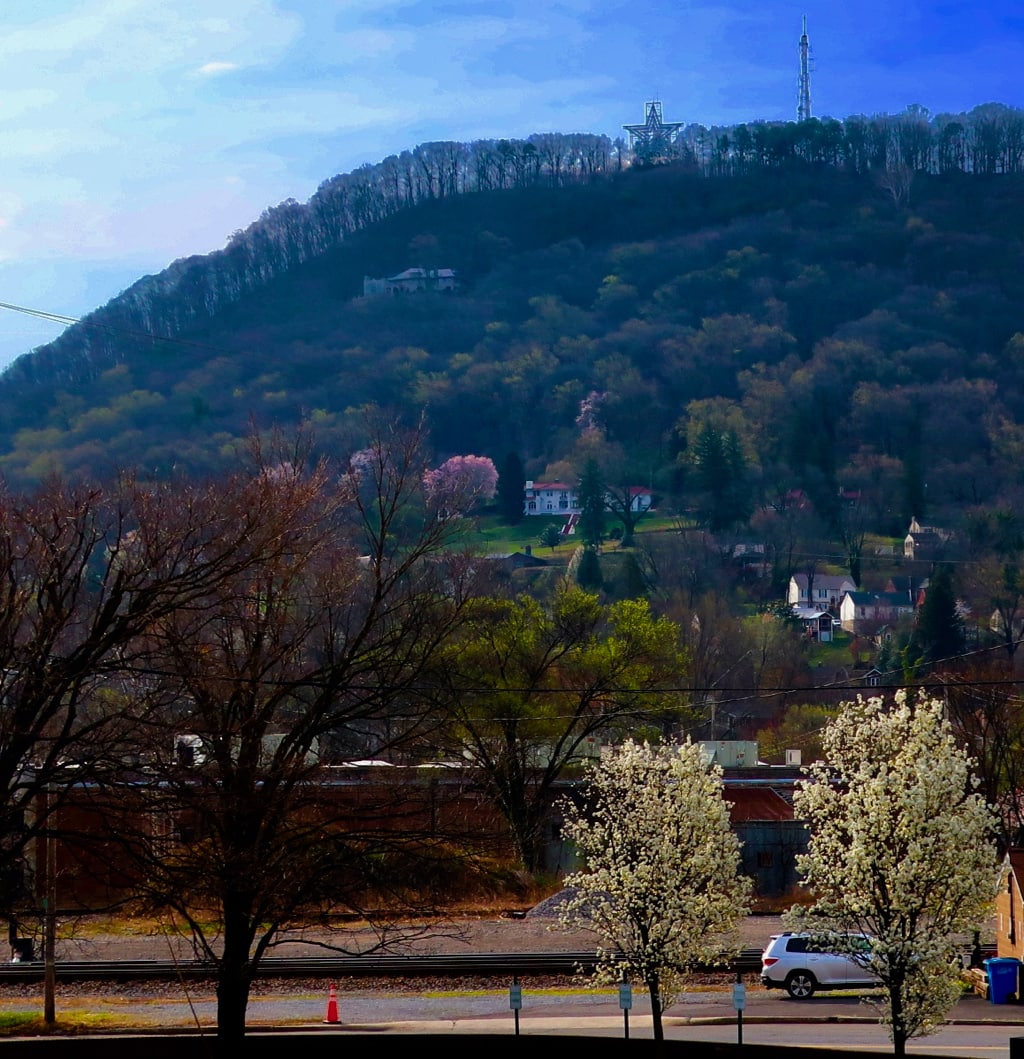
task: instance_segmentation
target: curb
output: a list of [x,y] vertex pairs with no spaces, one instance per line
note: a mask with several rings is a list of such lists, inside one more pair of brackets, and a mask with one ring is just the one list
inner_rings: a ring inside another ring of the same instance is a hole
[[[865,1016],[844,1015],[772,1016],[759,1015],[749,1016],[744,1014],[743,1025],[796,1024],[853,1024],[876,1025],[880,1023],[878,1019]],[[735,1016],[722,1016],[662,1017],[665,1025],[687,1026],[700,1025],[735,1025],[737,1020]],[[991,1026],[1024,1027],[1024,1019],[1005,1020],[999,1019],[947,1019],[942,1024],[946,1026]]]

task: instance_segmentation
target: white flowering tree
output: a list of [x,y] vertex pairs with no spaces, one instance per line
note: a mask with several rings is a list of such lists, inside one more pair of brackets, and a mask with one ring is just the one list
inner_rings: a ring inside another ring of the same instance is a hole
[[696,965],[715,962],[736,943],[731,935],[738,919],[747,913],[750,881],[739,874],[739,842],[731,831],[727,803],[723,800],[720,768],[708,763],[700,746],[691,743],[654,747],[629,741],[592,769],[584,805],[566,804],[566,836],[574,842],[587,867],[564,880],[572,894],[562,906],[559,919],[565,929],[591,929],[602,938],[595,981],[602,983],[617,982],[623,971],[644,982],[650,994],[655,1039],[663,1039],[662,1014],[677,997],[681,976]]
[[[995,820],[990,808],[976,791],[969,756],[955,742],[940,700],[898,692],[890,705],[878,698],[845,703],[823,734],[824,761],[811,766],[795,797],[795,812],[808,823],[811,832],[808,853],[797,860],[806,885],[817,900],[808,908],[795,908],[787,917],[791,926],[823,935],[823,945],[855,957],[881,981],[884,991],[879,1003],[882,1022],[888,1025],[896,1056],[905,1054],[907,1039],[936,1031],[961,992],[956,956],[956,934],[976,928],[988,913],[1002,875],[993,842]],[[867,950],[855,935],[868,935]]]

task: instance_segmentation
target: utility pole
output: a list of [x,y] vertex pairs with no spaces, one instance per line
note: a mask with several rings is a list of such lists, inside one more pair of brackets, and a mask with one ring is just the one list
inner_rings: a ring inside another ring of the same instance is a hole
[[797,120],[802,122],[810,119],[812,115],[811,108],[811,98],[810,75],[811,70],[810,47],[807,31],[807,19],[805,14],[802,20],[802,34],[799,41],[800,69],[798,83],[798,99]]
[[43,901],[43,926],[44,930],[43,945],[44,971],[44,1024],[48,1027],[53,1027],[56,1022],[55,1004],[56,972],[56,839],[50,827],[53,814],[53,804],[55,796],[52,786],[48,784],[43,795],[47,802],[47,826],[43,833],[45,842],[45,895]]

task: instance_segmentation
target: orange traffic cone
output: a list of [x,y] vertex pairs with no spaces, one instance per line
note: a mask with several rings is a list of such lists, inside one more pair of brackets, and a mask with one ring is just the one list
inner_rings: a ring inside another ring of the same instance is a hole
[[329,993],[325,1018],[324,1019],[324,1024],[335,1024],[339,1023],[339,1019],[336,987],[334,983],[330,983]]

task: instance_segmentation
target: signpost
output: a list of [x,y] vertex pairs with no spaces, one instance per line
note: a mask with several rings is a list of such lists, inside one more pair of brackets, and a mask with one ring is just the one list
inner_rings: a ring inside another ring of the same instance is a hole
[[632,988],[626,977],[626,972],[623,968],[622,979],[619,985],[619,1005],[624,1017],[624,1035],[625,1039],[629,1039],[629,1012],[632,1006]]
[[514,975],[513,982],[509,989],[509,997],[510,1009],[514,1012],[515,1028],[515,1034],[518,1038],[520,1034],[520,1028],[519,1013],[522,1008],[522,988],[518,981],[518,977]]
[[742,972],[736,971],[736,981],[733,987],[733,1001],[734,1007],[737,1013],[737,1041],[738,1045],[742,1045],[743,1041],[743,1012],[746,1002],[746,987],[742,980]]

